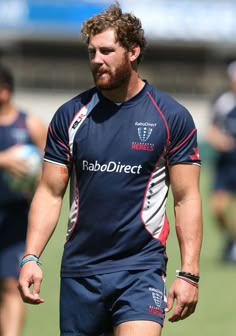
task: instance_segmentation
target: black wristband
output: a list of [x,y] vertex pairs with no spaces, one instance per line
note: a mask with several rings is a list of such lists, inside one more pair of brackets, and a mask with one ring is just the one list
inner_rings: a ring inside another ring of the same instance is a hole
[[176,271],[176,276],[180,276],[180,277],[188,279],[196,283],[198,283],[200,279],[200,276],[196,275],[195,275],[191,273],[180,271]]

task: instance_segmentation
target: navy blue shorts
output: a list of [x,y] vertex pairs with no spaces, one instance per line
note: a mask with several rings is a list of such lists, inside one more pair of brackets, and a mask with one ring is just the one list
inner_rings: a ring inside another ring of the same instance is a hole
[[22,259],[25,247],[25,242],[19,242],[19,243],[12,245],[11,245],[7,248],[0,250],[0,280],[3,279],[10,278],[14,278],[18,279],[20,269],[19,265],[21,260]]
[[17,204],[6,206],[0,206],[0,280],[5,279],[11,277],[18,278],[19,274],[19,264],[24,252],[27,227],[29,206],[22,202]]
[[164,321],[166,304],[166,299],[165,278],[156,270],[141,270],[137,271],[123,271],[106,274],[90,276],[83,278],[61,278],[60,305],[60,324],[61,336],[101,336],[113,330],[113,327],[127,321],[146,320],[157,322],[162,326]]

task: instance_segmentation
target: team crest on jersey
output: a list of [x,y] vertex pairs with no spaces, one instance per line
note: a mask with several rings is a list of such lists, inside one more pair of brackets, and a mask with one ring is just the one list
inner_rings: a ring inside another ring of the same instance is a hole
[[153,129],[153,127],[156,127],[156,124],[152,124],[147,122],[137,122],[136,121],[135,126],[138,126],[137,129],[138,136],[140,140],[140,142],[132,142],[131,147],[131,149],[135,150],[152,151],[154,150],[154,144],[149,143],[147,142],[151,136]]
[[139,137],[142,142],[146,142],[149,138],[152,132],[152,128],[150,127],[138,127],[138,133]]
[[27,139],[28,135],[26,130],[25,128],[21,128],[15,129],[15,128],[10,131],[12,138],[16,140],[16,142],[20,143],[24,143]]

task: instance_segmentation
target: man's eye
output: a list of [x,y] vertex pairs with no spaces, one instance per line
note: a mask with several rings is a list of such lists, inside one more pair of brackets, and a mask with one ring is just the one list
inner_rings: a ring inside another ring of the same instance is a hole
[[109,54],[113,51],[110,49],[103,49],[102,51],[101,49],[101,53],[105,55]]

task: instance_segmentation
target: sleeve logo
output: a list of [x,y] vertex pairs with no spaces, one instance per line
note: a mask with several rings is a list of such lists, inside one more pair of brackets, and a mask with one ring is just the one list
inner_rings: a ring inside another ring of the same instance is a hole
[[201,160],[199,150],[198,148],[192,148],[192,149],[194,153],[195,154],[189,155],[189,156],[192,161],[199,160],[197,161]]

